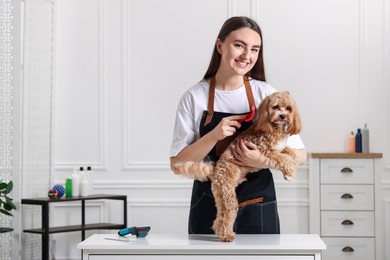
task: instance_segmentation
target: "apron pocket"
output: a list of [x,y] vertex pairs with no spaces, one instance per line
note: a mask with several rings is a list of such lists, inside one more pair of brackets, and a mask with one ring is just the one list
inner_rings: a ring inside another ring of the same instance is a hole
[[213,222],[216,217],[216,209],[215,204],[214,197],[206,193],[202,193],[197,200],[194,200],[194,202],[191,206],[189,218],[189,234],[214,234],[213,230],[211,229]]
[[239,209],[235,223],[234,229],[237,234],[280,234],[280,229],[279,220],[277,208],[277,200],[260,203],[252,204],[244,206]]

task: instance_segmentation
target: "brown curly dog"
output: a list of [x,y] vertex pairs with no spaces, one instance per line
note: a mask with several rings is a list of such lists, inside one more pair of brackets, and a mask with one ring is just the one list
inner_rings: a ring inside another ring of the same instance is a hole
[[283,174],[285,179],[291,180],[293,177],[298,165],[294,151],[290,148],[286,146],[286,140],[288,136],[298,134],[301,130],[301,123],[296,104],[290,94],[286,90],[281,92],[276,92],[266,97],[261,103],[258,109],[253,125],[239,135],[232,142],[221,155],[215,165],[210,162],[178,162],[173,165],[173,171],[177,174],[186,176],[201,181],[211,180],[211,187],[215,200],[217,211],[217,215],[212,228],[217,236],[223,241],[233,241],[235,237],[233,230],[234,221],[235,221],[238,209],[238,202],[236,197],[235,190],[238,184],[245,180],[245,175],[249,173],[258,171],[259,169],[237,165],[232,162],[233,156],[232,150],[234,145],[241,139],[254,143],[267,159],[267,164],[271,168],[280,170]]

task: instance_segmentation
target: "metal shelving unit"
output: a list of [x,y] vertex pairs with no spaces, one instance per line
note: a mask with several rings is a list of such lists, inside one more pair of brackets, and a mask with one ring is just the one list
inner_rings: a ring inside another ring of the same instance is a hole
[[[49,260],[49,235],[54,233],[58,233],[80,231],[82,235],[80,239],[85,240],[85,230],[106,229],[121,229],[127,227],[127,195],[118,195],[100,194],[98,195],[83,196],[57,199],[41,198],[22,199],[20,204],[31,205],[37,205],[41,206],[42,214],[42,223],[41,228],[28,229],[22,230],[27,233],[42,234],[42,260]],[[85,202],[91,200],[123,200],[123,224],[111,223],[101,223],[85,224]],[[52,203],[62,203],[71,202],[74,201],[81,201],[81,225],[76,225],[53,227],[49,227],[49,205]]]

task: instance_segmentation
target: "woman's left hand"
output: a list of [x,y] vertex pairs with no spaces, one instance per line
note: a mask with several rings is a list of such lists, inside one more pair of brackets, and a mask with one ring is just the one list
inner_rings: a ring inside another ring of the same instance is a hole
[[266,157],[261,154],[256,145],[251,142],[242,139],[238,140],[237,144],[233,146],[232,152],[234,157],[233,162],[238,165],[243,166],[251,167],[259,169],[266,168],[268,168],[266,164]]

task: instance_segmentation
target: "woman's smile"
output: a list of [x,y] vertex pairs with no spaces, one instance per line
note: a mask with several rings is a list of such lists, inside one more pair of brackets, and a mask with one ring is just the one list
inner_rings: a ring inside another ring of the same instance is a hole
[[236,62],[240,67],[245,68],[246,68],[249,63],[249,62],[242,61],[238,60],[236,60]]
[[261,40],[259,34],[255,31],[249,28],[243,28],[231,32],[223,41],[219,39],[217,42],[217,46],[218,50],[221,55],[221,60],[220,69],[226,72],[231,71],[229,72],[233,74],[244,75],[253,68],[258,58],[259,52],[261,45]]

